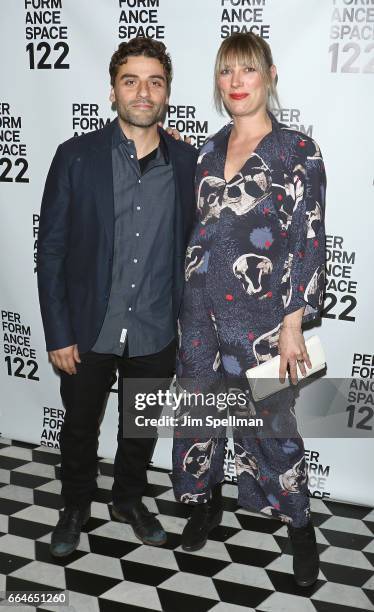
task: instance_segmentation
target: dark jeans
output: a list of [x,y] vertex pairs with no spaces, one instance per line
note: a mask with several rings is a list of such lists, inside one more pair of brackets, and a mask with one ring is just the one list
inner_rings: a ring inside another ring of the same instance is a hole
[[[175,370],[176,343],[174,339],[166,348],[155,354],[130,358],[126,356],[120,357],[113,355],[90,352],[80,355],[82,362],[77,364],[77,374],[71,375],[61,372],[61,396],[66,410],[65,417],[60,436],[62,495],[65,505],[85,506],[91,501],[96,490],[98,436],[102,412],[117,369],[119,374],[118,395],[119,422],[117,440],[117,450],[114,463],[114,481],[112,489],[113,504],[119,507],[125,509],[141,498],[147,483],[146,471],[155,446],[156,438],[123,438],[123,410],[133,410],[133,402],[131,398],[135,387],[132,383],[130,395],[126,393],[126,384],[123,379],[139,379],[138,392],[144,392],[145,379],[160,379],[159,389],[166,390],[169,386]],[[157,419],[163,407],[156,406],[153,413]],[[123,396],[123,385],[125,389]]]

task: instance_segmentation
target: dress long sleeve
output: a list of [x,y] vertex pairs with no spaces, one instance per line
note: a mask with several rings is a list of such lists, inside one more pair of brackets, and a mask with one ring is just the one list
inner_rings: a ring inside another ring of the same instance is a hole
[[283,281],[287,286],[284,316],[304,307],[303,323],[320,317],[323,304],[325,281],[325,229],[324,225],[325,207],[326,177],[323,160],[317,144],[315,150],[312,156],[308,156],[305,160],[295,166],[293,177],[293,187],[295,198],[295,205],[289,230],[289,254],[285,263]]

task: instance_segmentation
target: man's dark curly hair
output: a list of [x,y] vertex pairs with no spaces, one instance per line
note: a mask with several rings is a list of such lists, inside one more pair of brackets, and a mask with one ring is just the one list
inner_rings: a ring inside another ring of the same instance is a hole
[[171,83],[172,79],[172,64],[170,55],[166,50],[166,46],[161,42],[151,38],[145,37],[136,37],[127,42],[122,42],[112,56],[109,67],[111,85],[114,86],[116,76],[121,65],[127,62],[127,58],[131,56],[143,56],[157,59],[163,66],[165,73],[168,94],[170,94]]

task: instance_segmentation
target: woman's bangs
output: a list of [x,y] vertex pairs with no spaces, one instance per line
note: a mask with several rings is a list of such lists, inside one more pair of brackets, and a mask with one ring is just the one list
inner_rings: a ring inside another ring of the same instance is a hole
[[262,73],[263,71],[263,67],[258,57],[255,49],[248,45],[248,41],[232,41],[232,44],[228,46],[228,48],[223,50],[220,60],[219,71],[228,66],[232,66],[237,63],[243,66],[251,66]]

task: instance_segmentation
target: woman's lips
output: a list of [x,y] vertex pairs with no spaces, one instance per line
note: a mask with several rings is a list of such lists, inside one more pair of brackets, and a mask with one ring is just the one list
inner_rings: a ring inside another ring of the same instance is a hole
[[249,94],[247,93],[240,93],[242,94],[236,93],[232,93],[234,94],[230,94],[230,98],[232,98],[234,100],[241,100],[247,97],[248,97]]

